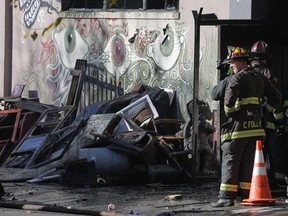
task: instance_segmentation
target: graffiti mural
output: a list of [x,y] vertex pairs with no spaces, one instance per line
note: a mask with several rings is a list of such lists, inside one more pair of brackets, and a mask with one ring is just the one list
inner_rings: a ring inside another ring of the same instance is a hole
[[202,35],[205,39],[205,44],[202,45],[200,51],[200,76],[199,74],[200,79],[199,81],[201,85],[199,87],[199,98],[208,102],[211,108],[214,109],[215,107],[216,106],[212,105],[211,98],[211,92],[213,87],[217,82],[217,74],[216,65],[217,53],[214,51],[217,50],[216,32],[209,33],[209,38],[207,35],[205,31],[204,30]]
[[69,20],[69,22],[64,21],[58,28],[54,30],[52,40],[54,41],[56,61],[48,65],[46,71],[49,71],[46,80],[47,85],[54,86],[54,91],[53,104],[63,104],[69,87],[69,70],[73,68],[77,59],[87,59],[89,64],[101,65],[103,70],[109,73],[101,73],[102,80],[107,80],[104,74],[115,80],[115,83],[120,83],[125,92],[129,92],[134,85],[139,83],[152,86],[172,89],[179,92],[178,96],[184,106],[186,102],[190,100],[192,90],[191,83],[192,63],[189,61],[179,66],[178,62],[185,62],[185,34],[189,29],[183,29],[177,32],[168,24],[164,26],[164,30],[160,31],[143,27],[136,29],[133,42],[130,39],[127,28],[129,23],[122,23],[122,25],[115,24],[109,20],[87,19],[79,19],[77,20]]
[[61,0],[50,0],[49,1],[45,0],[19,0],[19,6],[21,11],[23,11],[23,21],[27,29],[29,29],[32,27],[36,20],[40,12],[40,9],[43,8],[47,8],[47,13],[51,13],[53,11],[57,13],[59,13],[58,12],[57,8],[53,6],[53,2],[54,1],[54,3],[61,2]]
[[[186,46],[186,40],[191,40],[191,36],[187,37],[187,33],[190,29],[183,22],[171,21],[160,26],[153,25],[147,26],[138,26],[133,22],[121,19],[114,19],[78,18],[76,19],[63,19],[61,23],[44,37],[38,37],[37,44],[30,55],[29,68],[24,70],[23,80],[29,84],[33,78],[37,84],[44,102],[53,104],[59,106],[65,105],[71,80],[70,74],[70,70],[74,68],[77,59],[86,59],[90,65],[96,65],[99,69],[99,76],[103,81],[108,80],[114,80],[117,85],[121,85],[125,92],[129,92],[135,84],[142,84],[176,90],[181,114],[179,117],[187,118],[186,103],[192,99],[193,91],[193,61]],[[52,11],[57,12],[57,5],[54,5],[54,1],[35,0],[37,1],[22,0],[19,3],[26,29],[33,29],[36,24],[41,26],[41,14]],[[211,51],[211,54],[205,55],[201,55],[200,66],[205,72],[200,75],[201,82],[200,89],[201,98],[205,99],[209,98],[210,93],[215,75],[209,65],[213,64],[214,57]],[[207,39],[204,48],[211,49],[215,46],[215,41]],[[210,53],[205,50],[200,50],[205,53]],[[203,61],[207,63],[202,64]]]

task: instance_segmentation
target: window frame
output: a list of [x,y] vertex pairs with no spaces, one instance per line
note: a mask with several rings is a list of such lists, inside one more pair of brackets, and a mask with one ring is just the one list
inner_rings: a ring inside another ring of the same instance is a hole
[[[147,0],[143,0],[143,8],[135,9],[126,9],[108,8],[104,5],[102,9],[100,8],[70,8],[67,10],[63,10],[58,14],[62,18],[105,18],[126,19],[143,19],[171,20],[180,20],[179,3],[180,0],[176,0],[177,7],[173,7],[164,9],[145,9],[145,3],[147,7]],[[104,2],[108,2],[108,0],[103,0]],[[166,2],[165,4],[167,5],[167,0],[165,0]],[[62,6],[63,8],[63,3]]]

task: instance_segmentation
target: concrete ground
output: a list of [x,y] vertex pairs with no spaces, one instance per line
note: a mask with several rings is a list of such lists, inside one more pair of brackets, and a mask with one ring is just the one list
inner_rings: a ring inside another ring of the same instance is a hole
[[72,187],[53,182],[47,183],[39,183],[13,182],[2,183],[5,191],[5,193],[0,203],[0,215],[15,216],[29,215],[33,216],[56,215],[54,216],[79,215],[98,215],[100,216],[141,215],[149,216],[198,215],[287,215],[288,209],[288,204],[285,204],[286,196],[286,185],[282,185],[280,190],[272,191],[272,197],[278,199],[274,206],[244,206],[237,200],[235,206],[222,208],[211,208],[210,203],[217,200],[219,184],[217,179],[199,179],[196,184],[187,183],[183,184],[152,184],[130,185],[112,185],[82,186]]

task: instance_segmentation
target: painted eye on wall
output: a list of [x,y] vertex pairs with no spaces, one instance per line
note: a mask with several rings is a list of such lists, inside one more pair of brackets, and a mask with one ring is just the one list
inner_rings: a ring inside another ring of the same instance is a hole
[[117,37],[113,40],[112,44],[113,48],[112,49],[112,59],[113,61],[116,66],[120,66],[123,62],[125,58],[125,51],[124,42],[122,38],[118,37]]
[[68,27],[66,31],[65,32],[64,37],[65,49],[67,53],[72,53],[74,51],[76,43],[76,37],[75,32],[72,27]]
[[103,53],[99,58],[103,64],[107,71],[113,75],[116,75],[117,77],[125,72],[129,66],[131,62],[131,56],[128,54],[131,52],[129,44],[124,34],[120,32],[116,32],[115,34],[111,35],[112,36],[108,39],[107,44],[104,49]]
[[173,31],[171,27],[167,26],[166,29],[165,34],[159,34],[155,40],[154,42],[149,44],[147,50],[147,55],[153,59],[159,68],[166,71],[171,69],[176,63],[180,54],[182,45],[183,43],[183,36],[178,37],[174,31]]
[[76,60],[85,58],[88,54],[89,50],[89,45],[86,40],[82,38],[80,34],[71,26],[69,26],[61,30],[56,30],[53,34],[53,40],[55,41],[57,49],[58,52],[61,60],[65,67],[69,69],[73,69],[75,65]]
[[174,46],[174,34],[172,33],[170,33],[166,35],[161,43],[160,47],[161,51],[161,53],[165,56],[170,56],[172,54]]

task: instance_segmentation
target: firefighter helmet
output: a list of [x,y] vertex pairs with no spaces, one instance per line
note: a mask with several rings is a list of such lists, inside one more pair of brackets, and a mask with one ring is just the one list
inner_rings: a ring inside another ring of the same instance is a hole
[[251,54],[256,57],[269,57],[271,53],[270,52],[270,48],[268,44],[263,41],[258,41],[254,43],[251,48]]
[[244,59],[248,60],[249,58],[249,54],[247,50],[243,48],[239,47],[228,47],[228,53],[227,60],[226,58],[223,62],[229,63],[231,60],[240,59]]

